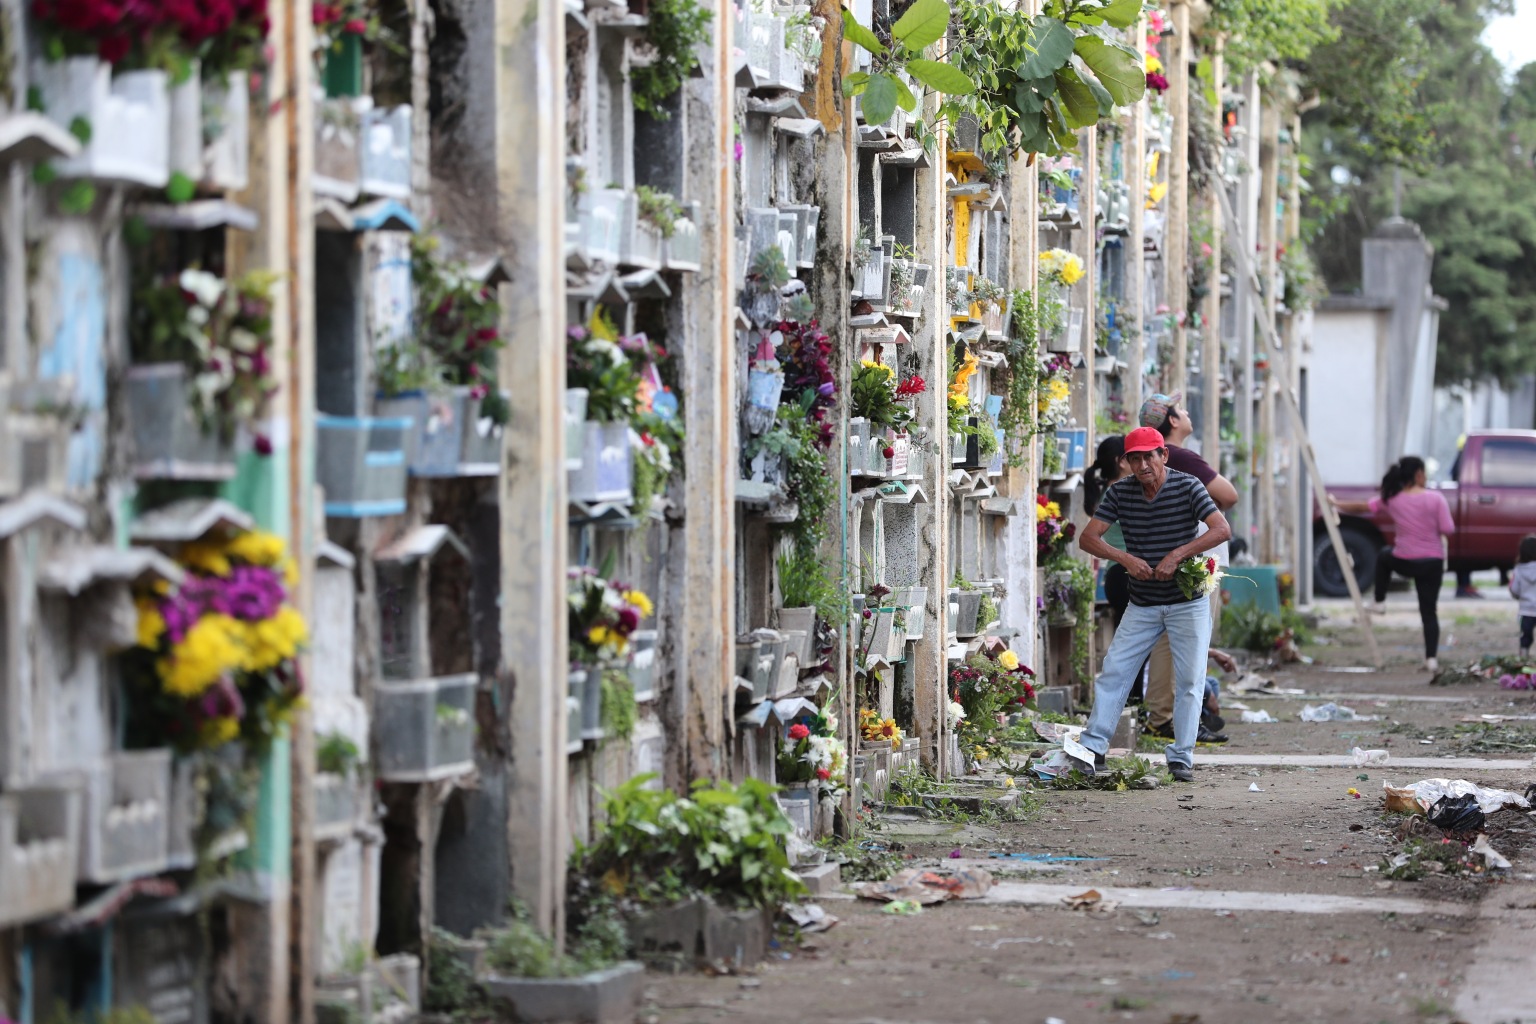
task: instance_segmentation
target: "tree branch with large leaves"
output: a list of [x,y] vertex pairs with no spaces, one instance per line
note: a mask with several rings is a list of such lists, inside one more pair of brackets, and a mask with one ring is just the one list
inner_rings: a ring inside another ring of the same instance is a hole
[[989,0],[957,0],[956,25],[948,58],[955,68],[975,83],[975,91],[946,98],[939,115],[951,121],[966,114],[978,119],[984,150],[990,153],[1040,153],[1051,157],[1076,147],[1075,132],[1139,100],[1145,92],[1145,70],[1138,52],[1116,40],[1116,31],[1132,27],[1141,15],[1142,0],[1050,0],[1038,16],[1004,9]]
[[844,95],[862,97],[862,110],[866,123],[878,126],[889,121],[897,106],[910,113],[916,110],[917,98],[900,75],[904,72],[920,83],[941,93],[964,94],[974,90],[974,83],[951,64],[922,57],[925,49],[945,36],[951,19],[951,9],[947,0],[918,0],[891,26],[889,46],[870,28],[860,24],[845,7],[842,12],[845,38],[872,54],[871,70],[850,73],[843,80]]

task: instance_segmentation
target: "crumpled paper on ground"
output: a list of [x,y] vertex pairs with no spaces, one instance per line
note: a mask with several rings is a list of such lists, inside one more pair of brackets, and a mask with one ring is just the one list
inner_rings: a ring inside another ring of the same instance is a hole
[[1305,705],[1299,713],[1300,720],[1308,722],[1355,721],[1362,722],[1377,721],[1381,717],[1358,715],[1353,708],[1329,702],[1318,706]]
[[1055,722],[1048,722],[1037,719],[1032,722],[1034,731],[1040,738],[1048,743],[1061,743],[1065,739],[1069,738],[1074,741],[1078,741],[1086,726],[1080,725],[1071,725]]
[[1118,902],[1103,899],[1102,894],[1093,888],[1082,893],[1063,897],[1062,902],[1071,909],[1077,909],[1096,914],[1107,914],[1118,908]]
[[1241,721],[1246,724],[1269,724],[1279,722],[1266,710],[1260,710],[1256,711],[1248,710],[1241,711]]
[[838,917],[828,914],[819,904],[811,903],[802,904],[794,903],[784,906],[785,913],[801,931],[810,934],[826,931],[839,922]]
[[1457,797],[1474,793],[1480,809],[1488,815],[1508,806],[1529,810],[1532,805],[1527,798],[1506,790],[1478,786],[1465,780],[1450,780],[1439,778],[1422,780],[1405,787],[1396,787],[1383,782],[1387,810],[1424,814],[1442,797]]
[[1507,871],[1511,869],[1511,862],[1490,845],[1486,835],[1479,833],[1470,851],[1483,857],[1486,868],[1490,871]]
[[978,867],[965,867],[948,874],[914,868],[905,869],[882,881],[864,883],[856,890],[862,898],[886,902],[909,901],[924,905],[937,903],[952,899],[976,899],[985,895],[993,885],[993,876],[985,869]]
[[1305,694],[1305,690],[1298,688],[1280,688],[1271,679],[1246,671],[1234,681],[1222,683],[1223,692],[1232,694],[1245,693],[1259,693],[1297,695]]
[[1389,759],[1389,752],[1384,749],[1365,749],[1357,746],[1351,749],[1352,764],[1356,767],[1361,767],[1374,764],[1386,764]]

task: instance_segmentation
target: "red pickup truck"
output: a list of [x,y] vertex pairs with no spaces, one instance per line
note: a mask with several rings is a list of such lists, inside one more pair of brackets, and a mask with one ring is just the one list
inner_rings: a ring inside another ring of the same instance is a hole
[[[1536,531],[1536,430],[1489,430],[1470,433],[1450,472],[1451,482],[1430,484],[1446,496],[1457,531],[1448,541],[1448,569],[1471,571],[1492,568],[1509,569],[1514,565],[1520,539]],[[1362,592],[1370,592],[1378,551],[1393,542],[1393,524],[1384,514],[1368,517],[1341,513],[1340,528]],[[1319,513],[1314,507],[1314,589],[1323,596],[1347,596],[1348,589]],[[1328,492],[1343,501],[1362,501],[1379,492],[1376,486],[1330,486]]]

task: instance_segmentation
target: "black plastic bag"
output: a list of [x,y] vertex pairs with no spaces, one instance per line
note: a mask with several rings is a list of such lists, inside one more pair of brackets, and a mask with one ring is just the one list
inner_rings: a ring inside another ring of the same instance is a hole
[[1475,793],[1456,797],[1446,796],[1438,800],[1431,808],[1428,815],[1429,822],[1445,831],[1459,833],[1481,831],[1485,824],[1485,816],[1478,804]]

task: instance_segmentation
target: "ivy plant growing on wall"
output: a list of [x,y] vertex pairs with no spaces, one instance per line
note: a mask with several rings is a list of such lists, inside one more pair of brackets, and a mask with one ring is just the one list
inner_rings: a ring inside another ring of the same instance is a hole
[[862,111],[867,124],[879,125],[888,122],[898,107],[910,113],[916,110],[917,101],[903,74],[940,93],[956,95],[971,93],[977,88],[972,80],[950,63],[926,59],[922,55],[926,48],[943,37],[948,29],[952,12],[948,0],[918,0],[891,26],[889,46],[874,31],[858,22],[846,8],[842,11],[845,38],[869,52],[873,58],[870,70],[850,73],[842,80],[845,96],[862,96]]

